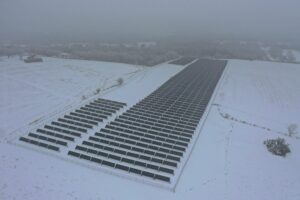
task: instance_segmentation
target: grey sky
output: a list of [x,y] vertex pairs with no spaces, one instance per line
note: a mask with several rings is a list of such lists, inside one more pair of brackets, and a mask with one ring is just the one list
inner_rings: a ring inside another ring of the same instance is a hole
[[178,35],[182,36],[187,35],[212,35],[241,36],[267,37],[269,36],[287,39],[296,39],[300,37],[300,0],[0,0],[0,37],[9,35],[21,37],[24,35],[51,35],[93,37],[104,35],[122,36],[126,35],[131,36],[159,36]]

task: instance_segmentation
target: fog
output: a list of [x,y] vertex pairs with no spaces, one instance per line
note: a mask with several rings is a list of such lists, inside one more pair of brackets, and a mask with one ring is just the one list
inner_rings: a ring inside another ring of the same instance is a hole
[[290,40],[299,39],[300,31],[299,18],[300,20],[300,0],[294,0],[203,0],[85,0],[0,0],[0,39],[24,38],[52,38],[97,39],[106,38],[110,39],[125,38],[139,38],[144,39],[174,36],[185,37],[198,37],[211,36],[215,37],[244,38],[271,39]]

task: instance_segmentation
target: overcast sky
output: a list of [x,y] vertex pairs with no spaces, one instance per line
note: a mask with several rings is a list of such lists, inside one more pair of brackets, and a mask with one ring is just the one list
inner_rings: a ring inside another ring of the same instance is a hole
[[41,36],[82,37],[82,38],[107,36],[122,37],[126,36],[155,37],[175,36],[204,35],[208,35],[250,37],[248,36],[267,38],[267,37],[289,39],[300,39],[300,0],[0,0],[0,37],[16,36],[20,37],[25,36]]

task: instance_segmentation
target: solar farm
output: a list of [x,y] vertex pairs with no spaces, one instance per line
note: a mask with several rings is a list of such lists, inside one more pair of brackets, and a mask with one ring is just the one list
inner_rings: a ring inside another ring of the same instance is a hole
[[95,166],[103,170],[108,170],[142,182],[161,185],[167,188],[173,188],[176,184],[179,176],[184,167],[194,142],[200,132],[198,125],[204,114],[218,82],[226,65],[226,61],[199,59],[182,58],[174,62],[188,66],[167,81],[157,89],[137,103],[131,106],[124,103],[102,98],[98,98],[51,121],[20,137],[18,141],[21,145],[43,151],[49,151],[63,157]]
[[[192,58],[181,58],[152,67],[134,66],[117,63],[55,59],[44,57],[44,63],[25,64],[17,58],[2,58],[0,65],[0,90],[7,95],[0,102],[0,121],[5,122],[0,124],[0,199],[162,199],[171,200],[204,198],[209,199],[253,199],[257,198],[268,199],[270,193],[274,194],[274,199],[298,199],[299,175],[299,140],[297,135],[290,137],[287,133],[287,127],[290,123],[299,121],[299,90],[298,65],[253,61],[200,59]],[[263,143],[266,139],[282,137],[290,144],[292,153],[283,158],[269,154]],[[116,85],[119,77],[124,79],[124,85]],[[98,88],[102,88],[100,93],[94,93]]]

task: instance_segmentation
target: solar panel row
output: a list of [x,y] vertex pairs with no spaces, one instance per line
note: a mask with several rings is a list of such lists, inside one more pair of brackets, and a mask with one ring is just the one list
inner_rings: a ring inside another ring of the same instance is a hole
[[137,174],[143,176],[149,177],[155,179],[167,182],[170,182],[170,178],[166,176],[161,175],[152,173],[147,171],[132,167],[128,167],[128,166],[117,163],[112,162],[107,160],[98,158],[88,155],[81,153],[79,153],[74,151],[70,151],[67,153],[71,156],[77,157],[81,159],[83,159],[97,163],[105,166],[114,168],[131,173]]
[[94,101],[62,117],[46,125],[42,128],[38,128],[35,132],[36,133],[30,132],[27,137],[20,137],[20,141],[46,148],[52,150],[59,151],[60,146],[67,146],[69,142],[74,142],[75,138],[79,138],[89,130],[94,128],[100,122],[102,122],[114,113],[125,106],[126,104],[114,101],[102,99],[98,99]]
[[[159,165],[145,162],[139,160],[151,160],[151,158],[147,156],[141,155],[140,157],[143,159],[137,159],[139,158],[134,156],[137,154],[128,154],[132,156],[119,156],[122,155],[122,154],[114,152],[116,150],[113,148],[108,146],[104,146],[102,150],[103,151],[93,149],[91,148],[80,146],[76,146],[76,150],[82,151],[83,152],[87,152],[91,154],[98,155],[102,157],[125,163],[130,164],[141,167],[147,168],[151,170],[164,172],[166,173],[173,174],[174,172],[174,170],[169,168],[164,167],[160,167]],[[133,157],[134,159],[130,158]]]
[[[92,161],[100,160],[99,163],[115,168],[131,172],[130,170],[139,170],[137,174],[164,181],[170,182],[171,179],[192,138],[200,120],[213,93],[215,87],[226,65],[226,61],[206,60],[198,60],[173,77],[159,88],[108,124],[98,132],[76,147],[75,151],[69,151],[70,155]],[[165,178],[154,178],[161,176]]]
[[29,133],[28,136],[31,137],[42,140],[47,141],[51,143],[57,144],[60,145],[67,146],[67,142],[51,138],[45,136],[32,133]]
[[76,112],[71,112],[70,114],[71,116],[75,116],[80,118],[82,119],[86,119],[94,121],[98,123],[99,122],[103,122],[103,119],[101,117],[97,117],[91,116],[90,115]]
[[31,139],[23,137],[20,137],[20,141],[21,141],[32,144],[36,146],[43,147],[41,148],[46,148],[50,150],[57,151],[59,151],[59,147],[45,143],[41,142]]
[[46,130],[42,129],[37,129],[36,133],[37,132],[45,135],[51,136],[53,137],[62,139],[70,141],[74,141],[74,137],[72,137],[61,134]]
[[[89,142],[85,141],[83,144],[83,146],[87,146],[98,149],[107,150],[111,150],[112,152],[128,156],[128,157],[137,158],[143,160],[148,160],[156,163],[165,164],[171,167],[177,167],[177,163],[173,161],[171,161],[165,158],[162,158],[157,155],[154,154],[156,153],[150,153],[150,155],[146,155],[140,152],[136,152],[131,149],[119,147],[119,143],[115,142],[111,142],[111,144],[101,143],[103,144],[97,142],[98,139],[95,137],[92,139],[97,141]],[[112,147],[112,151],[111,149]]]
[[72,115],[65,115],[64,118],[80,122],[85,122],[83,123],[94,125],[98,125],[98,122],[96,121],[88,120],[83,118],[71,116]]

